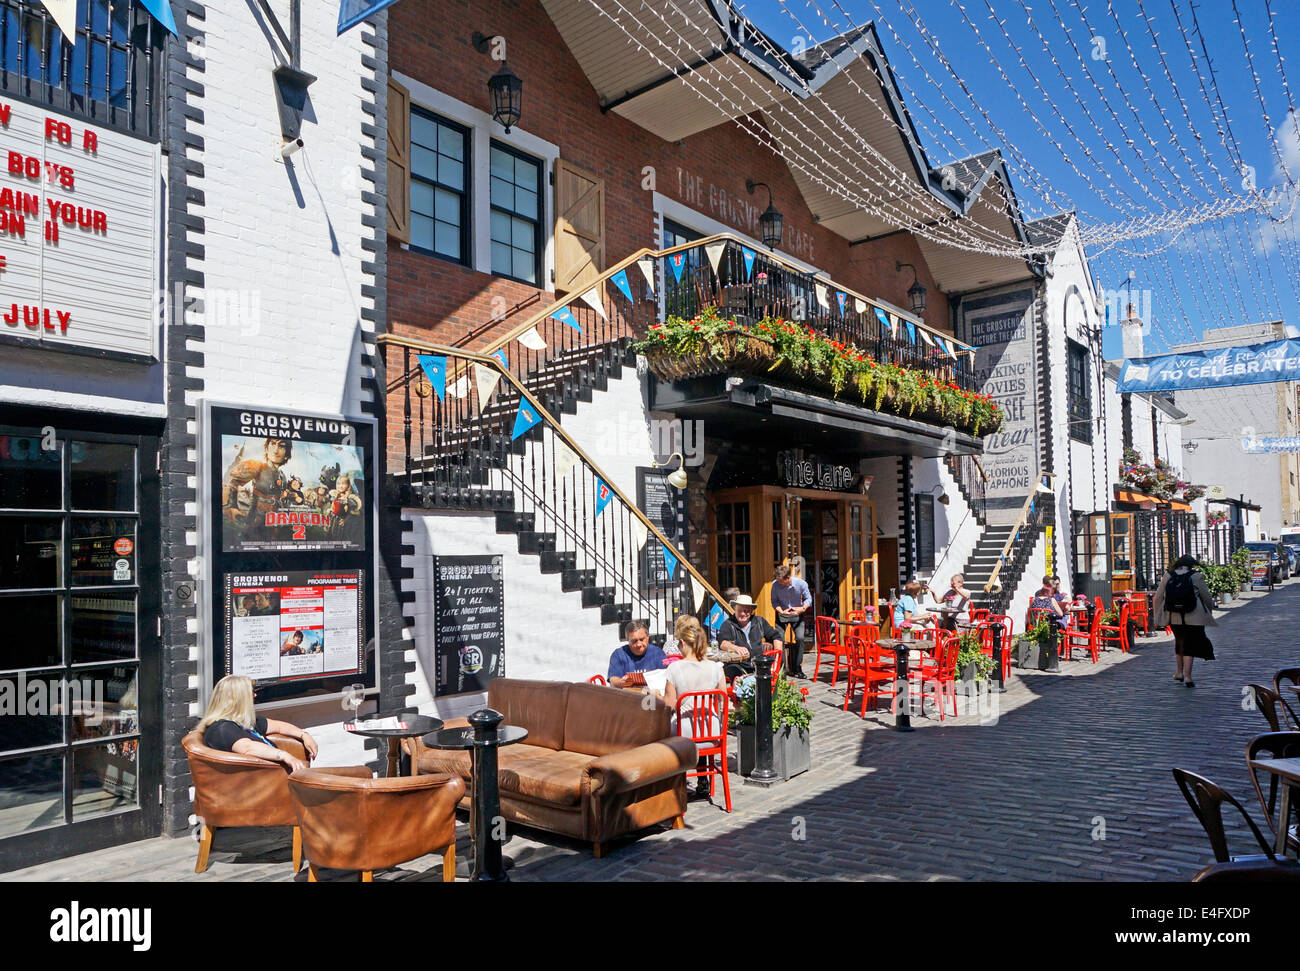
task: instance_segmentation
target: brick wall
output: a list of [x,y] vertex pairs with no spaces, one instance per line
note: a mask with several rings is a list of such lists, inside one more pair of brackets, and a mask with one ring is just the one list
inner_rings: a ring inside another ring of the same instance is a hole
[[[828,272],[835,280],[863,293],[906,307],[911,275],[895,271],[895,261],[912,262],[931,294],[925,320],[939,329],[949,329],[949,306],[929,273],[916,241],[907,233],[850,249],[846,240],[814,224],[786,165],[733,123],[724,124],[672,144],[612,113],[602,114],[593,88],[540,4],[429,1],[396,5],[390,10],[391,68],[484,111],[488,107],[486,82],[499,65],[470,46],[469,37],[476,28],[506,37],[510,68],[525,82],[521,130],[558,145],[563,159],[593,171],[605,179],[607,256],[610,263],[655,240],[652,192],[642,188],[644,166],[653,166],[657,191],[747,234],[757,236],[757,215],[766,205],[766,193],[745,194],[746,177],[770,184],[775,205],[785,214],[786,240],[807,240],[791,254]],[[517,323],[539,308],[536,290],[389,244],[390,327],[394,332],[454,343],[491,320],[494,296],[504,298],[507,307],[524,306],[503,323]],[[470,346],[480,346],[489,339],[484,334]]]

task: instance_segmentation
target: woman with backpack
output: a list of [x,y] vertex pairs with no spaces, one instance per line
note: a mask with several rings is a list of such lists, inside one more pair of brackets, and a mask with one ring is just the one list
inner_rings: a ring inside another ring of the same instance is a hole
[[1218,626],[1212,613],[1214,601],[1203,574],[1197,569],[1198,561],[1194,556],[1184,555],[1176,560],[1162,579],[1153,599],[1154,627],[1171,627],[1175,641],[1176,665],[1175,681],[1183,682],[1188,687],[1193,687],[1192,666],[1194,659],[1214,660],[1212,645],[1205,632],[1206,626]]

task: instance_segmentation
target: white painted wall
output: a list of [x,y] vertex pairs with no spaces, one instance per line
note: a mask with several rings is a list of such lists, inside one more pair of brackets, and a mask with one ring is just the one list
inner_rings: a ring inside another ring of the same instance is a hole
[[932,492],[935,485],[940,485],[949,499],[948,504],[935,503],[935,569],[921,579],[941,593],[947,590],[951,575],[961,571],[979,540],[982,529],[944,462],[938,459],[922,459],[915,462],[914,477],[918,492],[923,494]]
[[[208,4],[204,21],[203,123],[191,126],[204,139],[203,178],[192,177],[191,187],[203,193],[203,204],[191,208],[205,220],[203,271],[207,300],[190,318],[205,325],[204,363],[189,370],[203,380],[206,399],[277,409],[361,416],[363,309],[373,305],[361,288],[374,280],[362,271],[362,218],[375,208],[362,200],[363,125],[375,122],[363,109],[361,78],[372,72],[363,63],[362,27],[336,37],[337,10],[326,4],[302,4],[302,69],[318,77],[312,85],[302,127],[303,149],[286,162],[280,158],[281,135],[271,72],[277,63],[270,28],[257,4]],[[343,711],[334,701],[273,709],[272,716],[309,727],[321,745],[320,765],[359,763],[369,757],[361,740],[342,731]],[[271,5],[288,22],[284,3]],[[204,296],[189,289],[187,300]]]

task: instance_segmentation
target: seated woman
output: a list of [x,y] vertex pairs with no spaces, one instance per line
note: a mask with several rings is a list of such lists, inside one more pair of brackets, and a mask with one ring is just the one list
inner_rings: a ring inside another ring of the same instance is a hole
[[272,720],[255,714],[252,681],[245,676],[229,675],[216,682],[206,711],[195,729],[201,733],[203,744],[211,748],[282,764],[290,771],[309,767],[308,763],[277,747],[267,738],[271,734],[279,734],[300,740],[310,760],[318,754],[318,745],[309,733],[287,722]]
[[964,575],[959,573],[953,575],[950,581],[950,589],[940,598],[931,587],[930,592],[943,604],[957,608],[961,612],[949,615],[942,615],[938,621],[938,626],[945,631],[956,631],[958,621],[969,608],[970,602],[970,595],[964,586]]
[[[682,652],[682,659],[668,667],[664,701],[675,711],[679,697],[690,692],[705,691],[726,691],[726,681],[722,663],[707,660],[708,641],[700,622],[692,615],[681,615],[675,625],[674,635]],[[694,738],[694,725],[689,713],[692,709],[686,706],[683,710],[684,723],[681,728],[681,735]],[[718,735],[726,727],[719,725],[716,718],[710,715],[707,734]],[[709,787],[709,777],[701,776],[696,779],[697,793],[707,794]],[[677,731],[676,714],[673,715],[673,731]]]
[[1042,586],[1034,595],[1029,604],[1029,610],[1042,609],[1051,610],[1051,621],[1059,627],[1065,625],[1065,613],[1060,600],[1057,596],[1058,591],[1053,587],[1053,576],[1042,576]]
[[932,619],[932,615],[923,610],[918,599],[922,591],[921,585],[915,581],[909,581],[904,588],[904,592],[895,606],[893,616],[893,627],[896,632],[903,628],[920,627]]

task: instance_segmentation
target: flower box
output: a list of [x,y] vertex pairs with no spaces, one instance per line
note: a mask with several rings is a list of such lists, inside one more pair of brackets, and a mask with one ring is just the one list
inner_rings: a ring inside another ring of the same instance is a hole
[[[810,736],[807,730],[787,727],[773,732],[773,770],[783,782],[811,768]],[[737,729],[738,742],[737,746],[738,766],[741,776],[749,777],[756,765],[756,728],[752,725],[740,725]]]

